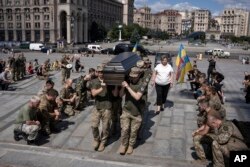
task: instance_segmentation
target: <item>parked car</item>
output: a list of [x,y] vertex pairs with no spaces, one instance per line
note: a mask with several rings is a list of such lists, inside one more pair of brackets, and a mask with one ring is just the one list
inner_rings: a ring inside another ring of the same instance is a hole
[[[122,43],[117,44],[115,47],[114,45],[113,51],[114,49],[114,54],[117,55],[124,52],[132,52],[132,51],[134,47],[134,45],[132,44]],[[140,52],[142,56],[146,56],[147,55],[146,51],[142,45],[137,45],[137,51],[138,51]]]
[[114,53],[113,48],[104,48],[106,49],[102,49],[101,52],[103,54],[113,54]]
[[54,48],[51,46],[46,46],[42,48],[41,49],[42,54],[43,53],[47,53],[47,52],[49,49],[52,54],[52,52],[56,52],[56,48]]
[[19,46],[20,49],[29,49],[30,43],[31,42],[21,42],[21,44]]
[[30,50],[35,51],[41,51],[41,49],[45,46],[41,43],[30,43],[29,48]]
[[230,56],[230,52],[227,52],[222,49],[213,49],[212,54],[213,52],[213,56],[217,56],[219,58],[229,58]]
[[213,55],[213,50],[211,48],[210,50],[207,50],[205,51],[205,55]]
[[170,53],[166,52],[157,52],[155,56],[155,60],[154,67],[159,64],[161,63],[161,57],[164,56],[162,55],[167,56],[168,61],[168,65],[169,63],[172,67],[173,66],[172,57],[172,55]]
[[99,45],[89,45],[86,47],[92,51],[94,51],[94,53],[101,53],[102,47]]

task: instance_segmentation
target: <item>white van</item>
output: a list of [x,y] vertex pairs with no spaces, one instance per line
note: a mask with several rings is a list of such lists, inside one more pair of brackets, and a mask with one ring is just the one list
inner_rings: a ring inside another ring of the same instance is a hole
[[41,49],[45,46],[41,43],[30,43],[29,48],[30,50],[35,51],[41,51]]
[[99,45],[88,45],[88,47],[87,45],[88,49],[92,50],[97,53],[100,53],[103,48]]

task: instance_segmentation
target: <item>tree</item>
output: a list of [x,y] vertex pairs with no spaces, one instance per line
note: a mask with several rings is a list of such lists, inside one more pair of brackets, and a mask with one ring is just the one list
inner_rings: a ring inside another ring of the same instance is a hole
[[140,42],[140,38],[141,38],[139,34],[137,29],[134,29],[131,36],[130,41],[131,44],[139,43]]
[[106,37],[107,33],[104,26],[100,25],[98,25],[95,21],[93,22],[92,22],[90,30],[90,38],[91,42],[96,42],[94,41],[102,40]]

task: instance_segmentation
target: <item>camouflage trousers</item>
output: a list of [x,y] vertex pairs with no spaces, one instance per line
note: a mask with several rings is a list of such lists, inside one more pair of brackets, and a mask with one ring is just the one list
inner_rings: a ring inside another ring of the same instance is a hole
[[142,120],[141,115],[135,116],[131,115],[129,112],[123,111],[121,116],[120,118],[122,130],[121,131],[121,142],[123,146],[128,146],[128,145],[132,146],[136,143],[137,135],[139,129],[141,125]]
[[[93,136],[95,141],[100,141],[105,144],[106,144],[107,140],[109,136],[109,128],[111,117],[111,110],[106,109],[98,110],[97,110],[95,106],[92,111],[92,120],[91,124]],[[100,135],[99,130],[99,126],[101,121],[102,123],[102,132]]]
[[[228,166],[228,162],[230,153],[230,151],[240,151],[245,150],[247,149],[247,145],[246,147],[245,143],[238,139],[234,138],[231,138],[228,143],[223,145],[218,143],[218,142],[214,140],[212,143],[212,147],[213,161],[213,166],[216,167],[221,167]],[[226,166],[225,164],[226,162]]]
[[64,83],[69,77],[70,79],[71,70],[69,69],[62,68],[61,71],[62,69],[61,73],[62,71],[61,75],[62,73],[62,83]]
[[202,144],[209,144],[209,145],[213,143],[211,142],[213,142],[211,138],[206,136],[200,135],[195,135],[193,138],[193,142],[194,146],[197,156],[201,159],[206,159],[206,155]]
[[19,130],[23,132],[28,135],[27,139],[30,140],[34,140],[36,139],[38,135],[38,132],[41,128],[39,124],[39,126],[37,125],[31,125],[23,124],[20,124],[16,125],[15,129]]

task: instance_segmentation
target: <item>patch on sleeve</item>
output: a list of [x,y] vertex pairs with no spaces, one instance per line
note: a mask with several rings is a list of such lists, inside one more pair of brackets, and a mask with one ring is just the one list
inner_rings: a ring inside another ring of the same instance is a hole
[[141,92],[144,92],[145,88],[143,85],[140,89]]
[[224,131],[228,131],[228,127],[226,126],[224,126],[223,129]]

